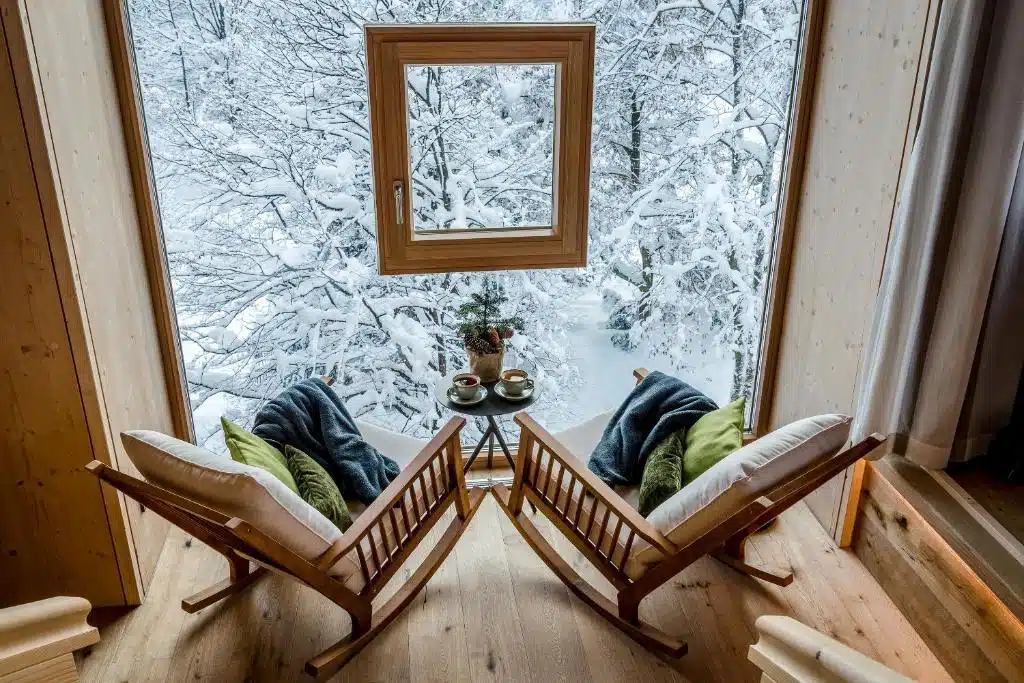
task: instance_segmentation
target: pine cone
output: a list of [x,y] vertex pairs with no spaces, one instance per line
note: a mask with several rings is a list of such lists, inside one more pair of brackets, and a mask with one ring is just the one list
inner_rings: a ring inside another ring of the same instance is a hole
[[491,347],[488,341],[479,337],[474,337],[466,340],[465,345],[468,350],[482,355],[489,354],[494,352]]
[[487,333],[487,337],[496,353],[501,347],[502,343],[501,337],[498,332],[497,329],[492,327],[488,329]]

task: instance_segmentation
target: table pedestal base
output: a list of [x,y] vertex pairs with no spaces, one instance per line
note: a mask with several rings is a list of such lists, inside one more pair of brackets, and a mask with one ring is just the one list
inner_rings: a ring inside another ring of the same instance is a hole
[[486,443],[488,447],[487,461],[489,469],[493,467],[494,443],[496,439],[500,448],[512,469],[515,470],[515,462],[509,449],[501,433],[497,423],[493,416],[486,416],[488,424],[479,442],[474,449],[471,455],[465,464],[464,471],[468,471],[476,459],[480,454]]

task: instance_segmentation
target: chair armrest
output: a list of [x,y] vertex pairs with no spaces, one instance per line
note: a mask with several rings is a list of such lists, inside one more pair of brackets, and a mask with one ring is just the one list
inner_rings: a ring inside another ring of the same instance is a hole
[[610,509],[624,525],[649,544],[658,548],[667,555],[675,554],[678,550],[668,539],[627,503],[609,486],[588,469],[586,465],[573,456],[561,442],[540,425],[528,413],[520,413],[514,418],[524,432],[517,458],[516,477],[513,483],[513,497],[516,493],[517,486],[532,485],[527,481],[526,460],[535,441],[542,450],[547,453],[575,478],[582,488],[584,493],[593,496]]
[[[456,442],[453,455],[459,462],[458,471],[461,475],[461,454],[457,442],[461,428],[465,425],[466,421],[463,417],[453,417],[431,440],[388,487],[378,496],[376,500],[361,513],[358,518],[330,548],[317,560],[316,565],[323,570],[328,570],[341,558],[354,549],[365,536],[376,526],[389,519],[395,505],[401,501],[414,481],[418,479],[427,471],[433,472],[432,466],[436,458],[443,458],[446,446],[452,441]],[[441,462],[443,472],[449,472],[447,463]],[[463,485],[460,490],[455,491],[457,495],[466,493]]]
[[69,654],[76,650],[98,642],[100,638],[97,629],[88,625],[86,619],[92,607],[87,600],[77,597],[55,597],[43,600],[0,610],[0,678],[35,664]]

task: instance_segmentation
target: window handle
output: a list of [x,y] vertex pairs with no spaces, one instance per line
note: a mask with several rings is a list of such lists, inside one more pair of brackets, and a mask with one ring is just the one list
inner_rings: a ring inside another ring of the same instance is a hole
[[404,223],[404,206],[405,202],[404,195],[404,183],[397,179],[393,184],[394,197],[395,201],[396,223],[400,225]]

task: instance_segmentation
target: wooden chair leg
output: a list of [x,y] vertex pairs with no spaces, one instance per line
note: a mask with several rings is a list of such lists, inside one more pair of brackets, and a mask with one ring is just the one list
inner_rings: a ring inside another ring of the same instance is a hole
[[687,650],[686,644],[651,626],[638,620],[636,604],[622,603],[624,616],[620,616],[620,606],[613,603],[585,580],[558,554],[524,513],[513,514],[509,506],[510,490],[503,485],[489,489],[500,506],[529,545],[574,594],[614,625],[644,647],[673,658],[681,657]]
[[790,585],[794,579],[794,575],[792,572],[782,573],[778,573],[751,565],[736,557],[724,552],[720,552],[712,555],[719,561],[733,569],[743,574],[783,587]]
[[305,666],[306,672],[317,680],[323,680],[331,676],[355,656],[374,638],[389,625],[416,596],[448,556],[467,527],[486,494],[486,489],[474,489],[469,492],[469,510],[464,520],[456,516],[434,548],[408,580],[389,600],[373,613],[369,624],[353,624],[353,632],[337,643],[328,648],[307,662]]
[[748,564],[745,560],[745,546],[748,539],[748,534],[744,533],[729,538],[718,552],[711,554],[719,561],[740,573],[783,587],[790,585],[794,579],[793,572],[778,573]]
[[225,556],[229,563],[229,578],[215,584],[202,591],[182,600],[181,606],[184,611],[191,614],[196,612],[242,590],[267,573],[265,569],[261,567],[251,568],[248,559],[233,554]]

